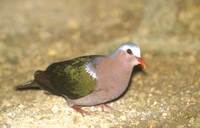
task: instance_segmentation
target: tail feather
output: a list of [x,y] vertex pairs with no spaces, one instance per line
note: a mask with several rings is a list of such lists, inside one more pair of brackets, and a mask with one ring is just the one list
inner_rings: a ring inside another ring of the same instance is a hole
[[15,90],[20,91],[32,89],[30,90],[36,90],[40,89],[40,87],[36,81],[32,80],[28,81],[26,83],[19,85],[15,87]]

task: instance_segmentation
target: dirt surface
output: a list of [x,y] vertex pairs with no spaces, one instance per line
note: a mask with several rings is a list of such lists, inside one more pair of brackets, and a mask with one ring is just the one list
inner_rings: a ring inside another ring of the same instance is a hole
[[[200,2],[197,0],[170,0],[166,1],[160,0],[153,1],[141,0],[108,1],[104,0],[100,1],[87,0],[83,1],[63,0],[58,1],[50,0],[20,0],[16,1],[6,0],[2,0],[0,4],[0,127],[5,128],[53,128],[57,127],[82,128],[166,128],[200,128],[200,122],[200,35]],[[69,107],[63,98],[46,94],[42,91],[30,91],[18,92],[14,91],[14,87],[28,80],[32,79],[34,71],[38,69],[44,69],[52,62],[84,55],[97,54],[109,54],[122,43],[131,40],[136,41],[140,46],[147,65],[146,74],[139,73],[133,76],[131,85],[125,96],[114,102],[108,104],[115,110],[107,109],[104,111],[97,107],[83,108],[92,114],[83,116]]]

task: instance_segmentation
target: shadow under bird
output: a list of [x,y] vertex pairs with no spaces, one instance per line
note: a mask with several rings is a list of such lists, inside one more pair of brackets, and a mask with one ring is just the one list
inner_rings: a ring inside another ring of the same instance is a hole
[[106,56],[101,55],[97,55],[83,56],[76,58],[60,62],[52,63],[54,64],[49,65],[45,71],[39,71],[41,70],[36,71],[34,75],[34,79],[24,84],[17,86],[15,90],[40,89],[45,90],[52,94],[64,97],[72,108],[83,114],[83,113],[87,112],[80,108],[86,106],[90,106],[103,105],[120,97],[126,90],[129,84],[131,76],[133,70],[136,65],[140,65],[144,68],[145,65],[143,59],[141,58],[141,54],[139,46],[132,42],[128,42],[123,44],[110,55]]

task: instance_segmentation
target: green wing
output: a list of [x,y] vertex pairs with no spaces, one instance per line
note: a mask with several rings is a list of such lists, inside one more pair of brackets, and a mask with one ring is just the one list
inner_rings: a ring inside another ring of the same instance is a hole
[[86,71],[85,68],[85,64],[90,63],[92,62],[95,68],[95,58],[99,57],[101,56],[94,55],[92,56],[85,56],[73,59],[67,61],[59,62],[53,64],[49,66],[45,72],[45,73],[48,77],[49,80],[51,84],[51,89],[52,87],[54,91],[60,93],[58,94],[64,95],[71,99],[76,99],[87,95],[93,91],[95,89],[96,85],[96,79],[92,78]]

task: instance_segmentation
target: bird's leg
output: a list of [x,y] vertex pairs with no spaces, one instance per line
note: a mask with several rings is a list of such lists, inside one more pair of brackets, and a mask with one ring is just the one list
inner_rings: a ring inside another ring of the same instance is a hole
[[97,107],[101,107],[101,109],[104,113],[105,108],[107,108],[114,111],[119,112],[121,111],[114,109],[110,106],[107,104],[104,103],[102,104],[97,105]]
[[80,113],[81,113],[82,116],[86,115],[90,115],[90,113],[89,112],[82,109],[81,110],[81,106],[75,105],[71,107],[73,108],[73,109]]
[[98,105],[97,106],[97,107],[101,107],[101,110],[104,111],[106,107],[107,108],[110,108],[108,109],[115,110],[113,108],[106,104],[100,104]]
[[65,99],[70,107],[74,109],[76,111],[80,113],[82,113],[80,114],[84,116],[85,115],[90,115],[90,113],[80,108],[82,107],[78,105],[74,105],[72,100],[70,100],[67,96],[63,95],[62,95]]

